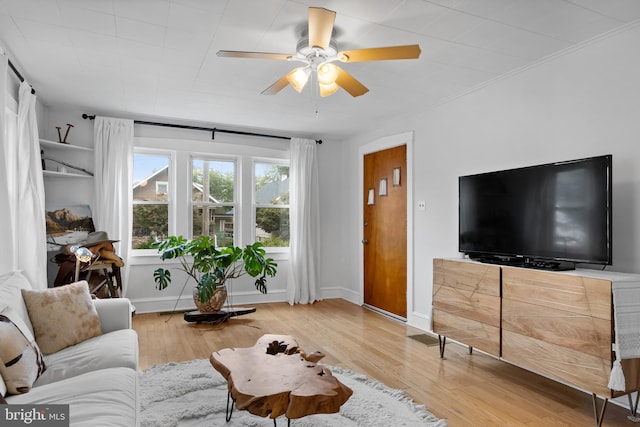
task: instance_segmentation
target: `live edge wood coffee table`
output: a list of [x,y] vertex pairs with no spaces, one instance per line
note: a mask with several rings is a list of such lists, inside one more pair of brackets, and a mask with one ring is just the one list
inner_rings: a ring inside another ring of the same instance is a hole
[[276,426],[276,417],[283,415],[289,420],[301,418],[308,415],[336,413],[352,394],[352,390],[343,384],[324,366],[315,363],[325,355],[317,351],[308,355],[301,350],[293,337],[286,335],[265,334],[251,348],[228,348],[212,353],[210,361],[213,366],[226,380],[228,384],[227,410],[226,417],[228,422],[232,417],[234,403],[238,410],[246,410],[252,414],[262,417],[268,416],[273,419]]

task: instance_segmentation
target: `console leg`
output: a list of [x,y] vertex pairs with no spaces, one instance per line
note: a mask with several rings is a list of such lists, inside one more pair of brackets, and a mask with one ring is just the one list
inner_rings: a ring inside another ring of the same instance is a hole
[[600,411],[598,411],[598,405],[597,401],[598,399],[595,393],[593,393],[592,396],[594,409],[594,413],[596,424],[597,427],[601,427],[603,421],[604,415],[608,401],[608,399],[604,398],[602,407]]
[[440,352],[440,358],[444,358],[444,353],[446,342],[446,337],[444,336],[438,335],[438,339]]
[[637,416],[637,412],[640,395],[640,392],[636,392],[636,395],[635,404],[632,400],[632,393],[628,394],[630,413],[631,413],[627,418],[631,421],[636,423],[640,423],[640,417]]
[[636,416],[637,414],[638,405],[640,397],[640,392],[636,392],[636,396],[635,403],[632,402],[632,400],[631,393],[628,394],[629,404],[631,415]]

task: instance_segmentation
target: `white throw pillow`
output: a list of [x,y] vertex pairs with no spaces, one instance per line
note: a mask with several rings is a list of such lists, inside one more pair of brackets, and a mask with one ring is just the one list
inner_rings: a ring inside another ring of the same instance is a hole
[[29,317],[33,326],[36,341],[44,354],[50,354],[102,334],[102,329],[98,314],[92,301],[86,280],[45,290],[23,290],[22,294],[29,313]]
[[23,275],[21,271],[15,271],[7,274],[0,275],[0,310],[4,307],[11,307],[20,317],[27,327],[32,336],[33,334],[33,330],[21,292],[22,289],[32,290],[32,287],[26,276]]
[[14,394],[20,394],[28,392],[37,378],[45,371],[45,365],[43,356],[28,328],[12,308],[6,307],[0,313],[0,371],[6,388],[5,393]]

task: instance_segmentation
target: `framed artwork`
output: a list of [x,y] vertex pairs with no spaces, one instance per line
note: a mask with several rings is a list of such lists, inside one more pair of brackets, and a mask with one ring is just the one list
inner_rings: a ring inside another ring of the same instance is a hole
[[95,231],[91,210],[89,205],[48,205],[45,207],[46,223],[47,245],[48,251],[55,251],[66,245],[84,242],[87,238],[88,234]]

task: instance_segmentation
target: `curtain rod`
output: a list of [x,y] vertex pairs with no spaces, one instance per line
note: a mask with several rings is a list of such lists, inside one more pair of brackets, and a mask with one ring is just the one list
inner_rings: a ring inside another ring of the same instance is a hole
[[[11,61],[12,60],[8,60],[8,64],[11,69],[18,78],[22,84],[23,81],[24,82],[25,79],[24,78]],[[36,93],[34,88],[31,85],[31,93],[34,94]]]
[[[227,130],[223,129],[194,126],[164,123],[134,120],[134,124],[155,126],[177,128],[182,129],[195,130],[208,131],[212,133],[212,140],[214,140],[216,132],[222,133],[270,138],[283,139],[291,140],[291,137],[249,132],[241,131]],[[83,113],[81,118],[85,119],[94,120],[96,116]],[[322,144],[322,140],[314,140],[318,144]]]

